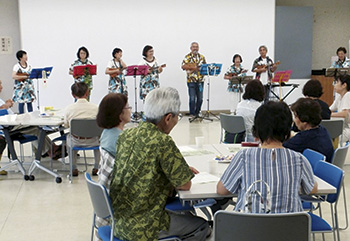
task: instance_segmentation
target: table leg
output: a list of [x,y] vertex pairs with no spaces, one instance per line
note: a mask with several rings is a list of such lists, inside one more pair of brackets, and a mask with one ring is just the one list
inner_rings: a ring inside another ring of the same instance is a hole
[[46,135],[46,131],[42,128],[44,127],[39,127],[40,129],[39,142],[37,151],[35,155],[35,160],[33,160],[29,169],[29,178],[31,181],[35,180],[35,176],[31,174],[36,170],[34,169],[38,168],[55,177],[57,183],[61,183],[62,181],[62,179],[59,174],[41,165],[41,162],[40,164],[42,149],[43,149]]

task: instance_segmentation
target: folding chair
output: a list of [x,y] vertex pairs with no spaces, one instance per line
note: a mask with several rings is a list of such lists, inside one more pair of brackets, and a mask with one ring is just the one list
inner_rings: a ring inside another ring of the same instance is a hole
[[[106,189],[103,185],[97,183],[91,180],[89,173],[85,173],[85,177],[87,184],[93,208],[93,221],[91,235],[91,241],[93,240],[95,228],[97,229],[100,237],[103,241],[124,241],[115,237],[114,236],[114,227],[115,222],[113,214],[113,209],[111,201],[108,193]],[[111,217],[111,226],[104,226],[97,228],[95,224],[95,220],[96,216],[102,217],[103,218],[107,218]],[[172,236],[174,237],[170,237],[159,239],[163,241],[168,241],[172,240],[177,241],[182,241],[178,237]]]
[[96,119],[72,119],[70,123],[70,151],[69,155],[70,165],[70,169],[69,180],[71,184],[72,182],[73,170],[73,151],[77,151],[81,150],[84,151],[84,159],[86,168],[87,170],[87,164],[85,152],[87,150],[99,150],[99,145],[95,146],[75,146],[73,145],[72,136],[78,137],[80,138],[87,139],[100,136],[103,130],[103,129],[98,126],[96,122]]
[[[347,146],[337,148],[334,153],[333,156],[332,160],[332,164],[338,167],[343,170],[343,168],[346,158],[349,147],[349,144],[345,145]],[[342,187],[344,203],[345,217],[346,224],[345,227],[341,228],[338,229],[343,230],[344,230],[348,228],[348,218],[347,207],[345,187],[345,183],[343,180],[343,184]]]
[[335,147],[334,143],[338,143],[335,139],[339,137],[340,139],[339,141],[341,147],[342,145],[342,140],[341,136],[343,132],[343,125],[344,121],[340,119],[333,119],[331,120],[322,120],[320,124],[321,125],[326,128],[329,133],[332,140],[333,140],[333,145],[335,150],[338,146],[336,145]]
[[214,240],[219,241],[235,240],[244,241],[250,241],[254,240],[265,241],[306,241],[310,240],[310,236],[311,224],[310,217],[306,212],[294,213],[264,214],[243,213],[230,211],[218,211],[214,217]]
[[238,116],[221,113],[220,114],[221,132],[220,143],[224,143],[225,131],[229,133],[240,133],[245,131],[245,125],[244,120],[242,116]]

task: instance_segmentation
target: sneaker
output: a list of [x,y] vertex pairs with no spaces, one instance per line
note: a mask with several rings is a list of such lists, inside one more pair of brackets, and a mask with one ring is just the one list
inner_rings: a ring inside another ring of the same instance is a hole
[[93,176],[97,176],[98,170],[97,168],[93,168],[92,170],[92,174]]
[[79,175],[79,170],[77,169],[73,169],[72,174],[72,175],[76,177],[77,176]]

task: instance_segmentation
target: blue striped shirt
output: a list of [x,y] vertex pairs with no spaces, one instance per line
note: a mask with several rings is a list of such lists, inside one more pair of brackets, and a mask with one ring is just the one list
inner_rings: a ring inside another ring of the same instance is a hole
[[[230,164],[220,179],[226,189],[232,193],[238,193],[238,198],[235,210],[244,210],[245,202],[245,195],[248,188],[254,181],[263,180],[269,185],[271,194],[271,213],[278,213],[297,212],[302,211],[302,206],[299,194],[299,189],[308,194],[311,192],[314,186],[314,181],[312,168],[306,158],[299,153],[289,149],[283,148],[272,149],[260,148],[250,148],[239,151],[233,158]],[[261,182],[255,185],[253,189],[261,192],[266,201],[266,186]],[[255,213],[259,212],[259,206],[260,198],[256,198],[254,194],[252,201],[252,212]]]

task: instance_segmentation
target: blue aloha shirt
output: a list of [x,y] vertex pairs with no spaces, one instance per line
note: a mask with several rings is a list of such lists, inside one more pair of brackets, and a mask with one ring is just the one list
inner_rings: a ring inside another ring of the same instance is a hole
[[159,73],[158,68],[159,66],[156,60],[153,63],[153,65],[149,64],[145,59],[145,65],[148,65],[150,69],[151,68],[152,68],[152,72],[151,73],[146,75],[142,75],[140,81],[140,99],[144,101],[148,93],[154,89],[158,88],[160,87],[159,80]]
[[[87,84],[89,88],[89,90],[91,90],[93,89],[92,76],[90,74],[86,74],[77,78],[74,78],[75,82],[83,82]],[[72,65],[71,64],[70,70],[73,71],[73,69],[75,66],[88,65],[93,65],[93,64],[90,60],[86,59],[85,62],[82,62],[80,59],[76,59]]]
[[[31,79],[26,79],[22,81],[15,80],[14,85],[14,91],[12,99],[14,102],[21,103],[32,103],[36,98],[35,93],[33,80]],[[23,68],[18,62],[17,64],[19,67],[19,71],[18,69],[17,73],[24,73],[30,75],[32,69],[30,65],[29,64],[27,68]]]
[[[239,68],[236,68],[233,63],[233,65],[230,66],[225,74],[225,75],[229,74],[234,73],[238,76],[246,76],[246,73],[242,73],[242,72],[244,69],[241,64],[240,64]],[[226,89],[230,92],[238,92],[238,85],[236,84],[232,84],[232,83],[229,79],[228,84],[228,88]]]
[[[126,84],[125,75],[123,71],[119,75],[112,78],[110,76],[108,89],[109,93],[121,93],[127,96],[128,96],[128,89]],[[119,62],[119,67],[116,61],[112,60],[109,62],[113,63],[107,67],[114,68],[120,68],[122,67],[120,63]]]
[[331,68],[350,68],[350,60],[346,57],[344,61],[338,60],[333,62],[331,66]]

